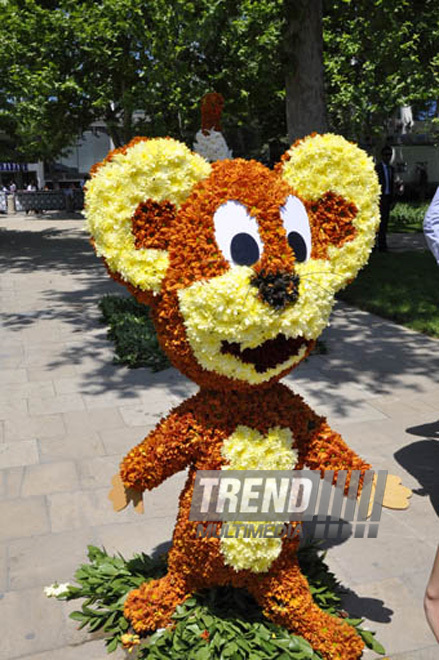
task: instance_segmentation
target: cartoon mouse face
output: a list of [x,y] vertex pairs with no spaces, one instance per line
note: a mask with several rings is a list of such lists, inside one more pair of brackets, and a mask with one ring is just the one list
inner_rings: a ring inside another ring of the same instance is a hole
[[305,357],[328,322],[336,291],[353,279],[369,255],[378,221],[378,186],[372,162],[365,153],[339,136],[327,135],[304,138],[290,149],[273,172],[255,161],[225,160],[211,165],[180,143],[170,139],[138,140],[110,155],[96,171],[87,189],[86,202],[88,223],[97,252],[103,256],[110,272],[123,282],[139,300],[151,305],[160,343],[175,366],[199,384],[214,389],[243,389],[265,385],[282,377]]

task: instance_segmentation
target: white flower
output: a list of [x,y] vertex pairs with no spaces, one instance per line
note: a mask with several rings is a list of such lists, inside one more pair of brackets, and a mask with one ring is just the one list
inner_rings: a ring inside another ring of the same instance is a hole
[[224,137],[222,133],[213,129],[204,134],[201,130],[197,132],[193,147],[194,151],[206,159],[207,161],[212,162],[219,160],[229,159],[233,157],[232,152],[228,147]]
[[47,587],[44,587],[44,593],[48,598],[53,597],[58,597],[63,595],[67,593],[70,586],[70,584],[68,583],[59,584],[56,582],[51,585]]

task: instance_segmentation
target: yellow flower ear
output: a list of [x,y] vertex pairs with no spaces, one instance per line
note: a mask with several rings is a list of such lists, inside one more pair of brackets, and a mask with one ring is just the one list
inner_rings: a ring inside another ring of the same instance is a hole
[[[191,152],[184,144],[169,138],[159,138],[148,140],[135,140],[124,148],[115,152],[98,167],[87,187],[85,201],[87,227],[92,236],[97,254],[104,257],[110,270],[132,285],[146,291],[158,293],[168,266],[167,250],[154,247],[144,247],[133,229],[133,219],[136,227],[135,213],[141,203],[149,203],[149,208],[164,206],[177,210],[190,194],[195,184],[209,175],[211,167],[202,157]],[[150,232],[155,230],[151,225]]]
[[355,208],[356,212],[351,221],[356,233],[351,240],[345,241],[340,245],[329,245],[327,252],[336,280],[334,284],[335,288],[341,288],[355,277],[359,269],[366,263],[374,242],[375,236],[379,223],[379,199],[380,189],[372,158],[354,144],[337,135],[326,134],[322,135],[312,135],[300,140],[285,153],[277,167],[282,177],[288,182],[301,198],[310,202],[317,202],[327,197],[328,193],[333,193]]

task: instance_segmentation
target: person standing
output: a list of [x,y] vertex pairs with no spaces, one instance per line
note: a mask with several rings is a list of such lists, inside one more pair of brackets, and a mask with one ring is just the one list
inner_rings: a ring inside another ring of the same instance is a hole
[[393,152],[391,146],[387,145],[381,151],[381,160],[376,169],[378,176],[381,189],[380,208],[380,214],[381,218],[378,236],[378,250],[381,252],[388,252],[387,239],[387,229],[389,220],[390,212],[394,204],[394,194],[395,174],[394,167],[390,164],[392,159]]
[[424,596],[424,609],[427,621],[438,643],[439,643],[439,547],[438,547],[430,576]]
[[429,248],[439,265],[439,186],[434,197],[425,215],[423,225],[425,239]]
[[74,203],[74,194],[75,186],[72,182],[68,187],[64,189],[64,191],[66,198],[66,210],[70,212],[73,211]]

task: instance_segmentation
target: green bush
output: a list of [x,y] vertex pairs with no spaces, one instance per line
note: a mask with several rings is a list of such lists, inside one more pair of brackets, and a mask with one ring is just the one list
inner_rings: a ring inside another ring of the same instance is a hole
[[116,362],[132,368],[141,367],[147,367],[156,372],[168,368],[170,364],[167,357],[160,348],[156,333],[150,316],[150,312],[148,307],[139,303],[132,297],[106,295],[99,301],[99,307],[102,313],[103,321],[109,326],[108,336],[115,344]]
[[423,220],[429,204],[428,203],[412,202],[400,202],[395,205],[390,214],[388,231],[392,232],[405,233],[422,232],[423,228]]

